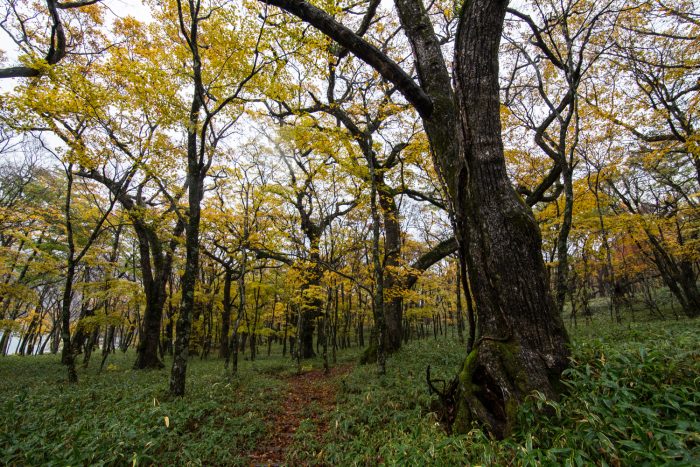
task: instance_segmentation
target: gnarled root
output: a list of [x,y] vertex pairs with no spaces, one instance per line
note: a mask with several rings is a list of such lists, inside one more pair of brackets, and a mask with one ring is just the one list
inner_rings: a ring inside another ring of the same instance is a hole
[[546,359],[535,352],[525,350],[512,339],[504,341],[494,340],[482,340],[467,357],[457,379],[454,398],[455,411],[451,426],[453,432],[466,434],[472,427],[473,421],[482,424],[496,439],[502,439],[510,434],[515,425],[518,409],[527,395],[535,391],[540,391],[549,397],[556,398],[558,394],[554,388],[561,373],[561,369],[550,369],[546,363]]
[[[434,401],[431,405],[431,409],[437,414],[438,420],[445,428],[448,434],[451,434],[453,422],[455,418],[457,405],[456,398],[458,392],[459,380],[457,377],[448,382],[441,379],[431,379],[430,366],[426,367],[426,381],[429,389],[429,393],[438,395],[439,399]],[[442,383],[442,389],[437,388],[434,383]]]

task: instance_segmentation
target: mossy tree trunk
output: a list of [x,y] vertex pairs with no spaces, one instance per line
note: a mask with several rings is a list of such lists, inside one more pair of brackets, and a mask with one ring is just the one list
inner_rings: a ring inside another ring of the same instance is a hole
[[473,0],[465,5],[460,18],[455,50],[455,72],[457,101],[459,112],[458,138],[463,166],[458,175],[455,215],[462,261],[466,260],[471,290],[476,304],[477,332],[475,346],[467,357],[458,378],[456,417],[453,426],[458,433],[468,431],[472,421],[483,422],[497,438],[507,435],[515,422],[516,409],[528,394],[535,390],[556,398],[558,379],[568,364],[568,336],[549,292],[545,267],[541,254],[541,239],[538,227],[530,209],[515,192],[507,176],[501,136],[498,70],[498,53],[507,0]]

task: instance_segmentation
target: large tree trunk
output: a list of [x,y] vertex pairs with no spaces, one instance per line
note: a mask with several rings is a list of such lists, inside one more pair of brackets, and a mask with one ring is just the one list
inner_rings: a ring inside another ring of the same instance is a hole
[[315,309],[310,311],[302,311],[301,328],[300,338],[301,342],[301,358],[312,358],[316,356],[313,346],[313,338],[315,327],[314,323],[315,319],[311,317],[317,316]]
[[515,421],[517,408],[530,392],[536,390],[555,398],[557,382],[568,363],[567,334],[549,292],[544,264],[541,254],[541,239],[539,230],[531,211],[515,192],[507,176],[501,136],[498,70],[498,52],[507,0],[474,0],[465,4],[460,20],[455,48],[457,97],[459,112],[459,132],[460,156],[465,164],[458,174],[455,212],[461,259],[466,263],[477,312],[477,341],[465,361],[458,378],[454,429],[459,432],[469,431],[472,421],[483,422],[496,437],[507,436]]
[[[163,364],[158,357],[158,345],[160,337],[160,330],[165,292],[165,285],[158,282],[154,277],[150,262],[151,252],[148,233],[145,227],[141,227],[139,223],[134,223],[134,229],[137,235],[139,246],[139,258],[145,297],[146,301],[144,314],[139,333],[139,342],[137,348],[137,358],[134,364],[134,369],[162,368]],[[156,271],[155,277],[160,279],[160,274]],[[155,260],[156,252],[152,252]]]
[[[134,217],[134,229],[137,235],[139,246],[140,266],[146,300],[146,307],[139,331],[139,343],[137,349],[137,359],[134,365],[134,369],[164,368],[164,365],[159,358],[160,332],[164,305],[167,299],[166,287],[171,274],[173,257],[177,245],[177,241],[171,240],[164,251],[163,244],[152,227],[145,225]],[[173,237],[179,237],[185,225],[179,220],[173,232]]]
[[679,266],[679,277],[678,281],[682,290],[683,290],[688,305],[684,309],[685,314],[689,317],[693,318],[700,315],[700,291],[697,285],[697,275],[691,262],[686,260],[681,260]]

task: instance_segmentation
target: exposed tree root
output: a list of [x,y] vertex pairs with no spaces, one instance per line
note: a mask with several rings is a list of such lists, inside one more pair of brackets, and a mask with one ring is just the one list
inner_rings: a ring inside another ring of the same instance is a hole
[[[427,380],[430,390],[439,396],[438,416],[448,432],[467,433],[475,423],[485,427],[491,435],[500,440],[511,433],[516,423],[518,409],[528,395],[535,391],[543,392],[547,397],[557,398],[556,387],[560,370],[549,369],[545,359],[533,352],[525,352],[513,339],[499,340],[481,340],[475,348],[467,357],[459,374],[450,382],[430,379],[429,367],[427,373]],[[442,390],[434,386],[435,382],[443,382]]]

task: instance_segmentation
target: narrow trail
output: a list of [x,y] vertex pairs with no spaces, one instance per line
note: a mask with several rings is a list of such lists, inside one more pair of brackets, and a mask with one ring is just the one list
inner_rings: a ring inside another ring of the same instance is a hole
[[328,422],[324,415],[334,408],[339,382],[339,377],[349,373],[353,367],[352,363],[336,366],[330,369],[329,374],[324,374],[323,368],[285,378],[287,385],[280,410],[267,416],[267,421],[271,429],[265,439],[250,456],[251,465],[284,465],[287,450],[292,444],[294,435],[303,420],[309,419],[314,424],[316,436],[320,438],[328,430]]

